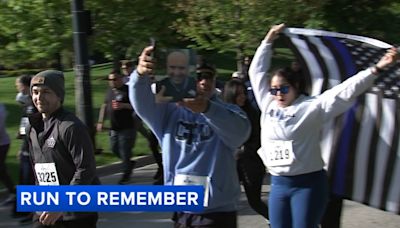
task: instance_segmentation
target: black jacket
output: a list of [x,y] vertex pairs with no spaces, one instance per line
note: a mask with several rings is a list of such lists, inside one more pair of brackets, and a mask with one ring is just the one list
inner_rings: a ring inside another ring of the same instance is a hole
[[261,134],[260,120],[261,112],[257,109],[252,106],[247,100],[245,104],[242,108],[246,113],[251,124],[251,133],[249,137],[243,146],[243,149],[239,151],[238,156],[238,158],[249,158],[256,159],[261,161],[257,153],[257,150],[261,147],[260,132]]
[[[96,167],[92,142],[86,127],[75,115],[60,108],[47,119],[43,121],[41,113],[36,113],[29,117],[31,126],[27,128],[27,134],[29,137],[29,146],[32,160],[34,164],[39,163],[55,163],[57,173],[60,185],[86,185],[101,184],[96,174]],[[63,215],[63,220],[71,220],[79,217],[92,215],[97,216],[97,213],[67,213]]]

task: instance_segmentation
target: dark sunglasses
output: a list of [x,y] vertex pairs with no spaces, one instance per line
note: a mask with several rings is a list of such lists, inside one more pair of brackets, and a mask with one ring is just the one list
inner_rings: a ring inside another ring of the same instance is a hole
[[214,74],[210,72],[198,72],[197,75],[197,81],[201,81],[205,79],[206,80],[213,80],[214,78]]
[[283,86],[279,88],[272,88],[269,90],[272,95],[277,95],[277,93],[279,90],[281,94],[287,94],[289,91],[290,86],[286,85],[288,86]]
[[117,81],[119,79],[116,78],[112,78],[114,79],[106,79],[109,81]]

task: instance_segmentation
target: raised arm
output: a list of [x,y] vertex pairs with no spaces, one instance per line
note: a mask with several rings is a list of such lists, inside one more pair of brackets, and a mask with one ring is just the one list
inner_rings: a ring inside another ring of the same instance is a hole
[[394,63],[398,60],[399,56],[399,48],[391,47],[387,52],[378,62],[374,67],[372,70],[375,75],[377,75],[386,67]]
[[271,57],[272,53],[271,51],[272,43],[277,37],[279,33],[283,30],[285,26],[284,24],[279,24],[281,25],[276,25],[271,28],[260,45],[257,49],[249,69],[249,75],[252,86],[256,100],[261,110],[265,110],[265,106],[267,102],[269,90],[267,73],[270,67]]
[[352,104],[355,98],[361,94],[369,89],[373,84],[376,78],[383,69],[389,65],[393,64],[398,58],[398,54],[395,48],[390,48],[387,52],[378,62],[376,65],[365,70],[361,71],[355,75],[349,78],[340,84],[336,86],[331,89],[326,91],[318,98],[320,102],[322,108],[326,114],[326,118],[330,118],[334,116],[338,115],[346,111]]
[[172,111],[172,109],[176,108],[174,104],[170,103],[156,103],[155,99],[155,95],[151,92],[151,86],[152,82],[149,76],[153,73],[154,66],[154,62],[151,54],[153,50],[153,46],[149,46],[144,49],[139,59],[138,67],[132,74],[128,85],[129,87],[129,98],[131,103],[133,107],[136,112],[145,123],[152,129],[155,134],[159,136],[162,132],[163,122],[165,119],[165,115]]

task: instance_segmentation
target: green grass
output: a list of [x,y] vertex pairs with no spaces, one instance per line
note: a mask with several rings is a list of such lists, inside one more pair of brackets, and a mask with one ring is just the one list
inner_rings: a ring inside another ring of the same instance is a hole
[[[8,114],[6,124],[6,129],[12,140],[6,163],[11,174],[14,180],[17,180],[18,172],[18,160],[16,155],[21,145],[21,140],[16,139],[17,132],[19,125],[21,109],[15,100],[16,93],[15,82],[15,76],[4,77],[0,77],[0,91],[1,103],[5,104]],[[101,80],[111,71],[112,65],[110,64],[95,65],[91,70],[91,87],[92,91],[93,115],[94,124],[97,122],[99,108],[103,102],[107,86],[107,81]],[[229,54],[221,54],[213,56],[210,60],[218,67],[218,74],[219,79],[224,81],[229,79],[232,72],[236,70],[235,53]],[[120,160],[110,152],[108,134],[107,130],[95,135],[96,147],[103,149],[103,153],[96,156],[97,165],[103,165],[118,161]],[[73,112],[75,111],[74,74],[72,70],[67,70],[65,73],[65,80],[66,94],[64,104],[65,108]],[[293,56],[288,49],[278,48],[275,52],[272,63],[275,66],[287,66],[293,58]],[[139,133],[137,139],[133,152],[134,156],[150,154],[147,142]],[[2,185],[0,182],[0,190]]]

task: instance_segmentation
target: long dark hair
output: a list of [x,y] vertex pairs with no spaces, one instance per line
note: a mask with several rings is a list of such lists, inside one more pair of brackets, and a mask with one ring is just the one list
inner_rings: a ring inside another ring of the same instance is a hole
[[246,95],[246,88],[244,84],[241,80],[236,79],[232,79],[225,83],[223,95],[223,100],[228,103],[236,104],[236,99],[238,95],[239,88],[241,87],[245,90],[243,90],[245,93]]
[[308,96],[307,88],[305,79],[303,74],[298,72],[295,72],[288,67],[284,68],[280,68],[274,71],[273,72],[273,73],[269,75],[268,82],[270,86],[272,78],[272,77],[277,76],[283,77],[293,88],[295,88],[298,93],[299,94],[303,94]]

